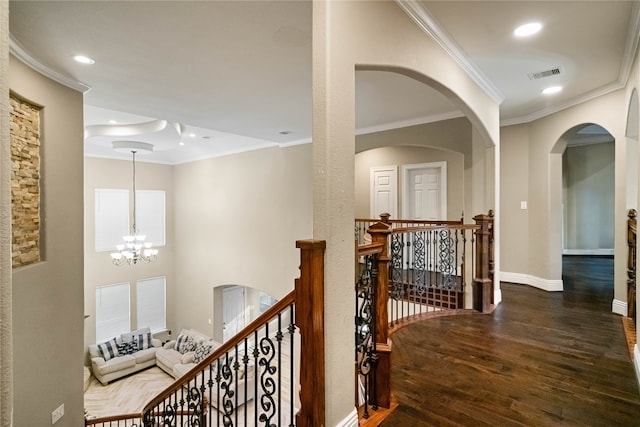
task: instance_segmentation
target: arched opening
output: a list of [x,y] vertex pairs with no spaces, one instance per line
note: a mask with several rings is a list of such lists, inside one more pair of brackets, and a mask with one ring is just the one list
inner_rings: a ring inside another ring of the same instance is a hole
[[[560,238],[555,240],[563,250],[558,252],[562,259],[561,265],[563,276],[582,271],[591,271],[591,275],[602,274],[605,284],[596,289],[591,290],[603,304],[603,309],[608,311],[614,295],[613,274],[615,207],[615,141],[612,135],[600,125],[592,123],[584,123],[567,130],[552,148],[550,169],[553,187],[560,190],[551,192],[552,217],[560,219]],[[571,280],[566,286],[575,286],[575,281]]]
[[[394,183],[391,189],[395,194],[389,197],[389,203],[393,204],[388,211],[404,219],[429,219],[458,220],[466,214],[467,220],[475,215],[495,208],[495,188],[494,148],[485,129],[478,124],[478,120],[469,108],[452,92],[438,83],[411,70],[370,66],[356,68],[356,105],[355,174],[356,218],[377,217],[381,212],[374,214],[373,191],[375,176],[374,168],[383,168],[384,180]],[[434,180],[439,186],[435,192],[442,195],[442,209],[434,208],[429,212],[446,212],[446,217],[430,218],[414,218],[414,213],[409,213],[408,176],[413,168],[425,165],[443,165],[442,180]],[[389,123],[379,124],[379,117],[390,117],[393,121]],[[411,91],[412,96],[403,96]]]

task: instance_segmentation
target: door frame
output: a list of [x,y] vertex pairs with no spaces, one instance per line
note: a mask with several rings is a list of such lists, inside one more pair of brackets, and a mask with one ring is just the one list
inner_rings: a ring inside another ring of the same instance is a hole
[[419,169],[435,168],[440,170],[440,216],[439,220],[447,220],[447,161],[441,161],[437,162],[433,162],[416,164],[401,165],[402,189],[402,210],[401,214],[404,219],[410,219],[404,216],[409,212],[409,203],[411,191],[411,187],[408,185],[410,172]]

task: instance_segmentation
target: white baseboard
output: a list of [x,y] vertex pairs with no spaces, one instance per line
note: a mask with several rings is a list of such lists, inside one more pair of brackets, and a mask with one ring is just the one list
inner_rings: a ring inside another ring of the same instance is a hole
[[614,256],[614,249],[563,249],[563,255],[591,255],[602,256],[607,255]]
[[500,288],[499,287],[499,283],[498,286],[495,290],[494,288],[494,305],[496,306],[500,304],[502,300],[502,293]]
[[354,409],[347,417],[342,420],[337,424],[336,423],[336,427],[357,427],[359,423],[357,410],[354,407]]
[[554,292],[559,291],[563,291],[563,280],[557,280],[545,279],[527,274],[520,273],[500,272],[500,280],[506,282],[529,285],[546,291],[550,291]]
[[640,388],[640,351],[638,347],[638,344],[634,344],[634,364],[636,376],[636,380],[637,380],[639,388]]
[[628,303],[615,299],[614,299],[612,303],[612,312],[623,316],[627,316],[628,312]]

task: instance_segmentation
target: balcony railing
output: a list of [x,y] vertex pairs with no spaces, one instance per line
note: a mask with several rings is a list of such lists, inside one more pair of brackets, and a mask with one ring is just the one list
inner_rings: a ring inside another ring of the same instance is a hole
[[356,342],[355,360],[356,364],[356,406],[360,407],[363,418],[368,418],[371,409],[390,408],[390,360],[391,346],[389,335],[396,329],[408,323],[427,316],[447,314],[465,309],[488,312],[493,308],[493,212],[474,217],[476,224],[463,224],[459,222],[433,221],[406,225],[407,221],[390,221],[387,215],[382,216],[382,220],[370,225],[364,232],[366,244],[357,244],[356,257],[356,315],[355,320]]

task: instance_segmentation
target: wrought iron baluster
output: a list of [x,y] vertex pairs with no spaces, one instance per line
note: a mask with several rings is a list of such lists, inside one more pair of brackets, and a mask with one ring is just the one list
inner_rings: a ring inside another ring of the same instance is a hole
[[372,255],[368,255],[364,257],[364,266],[356,284],[356,304],[355,335],[356,345],[355,358],[358,368],[358,374],[364,382],[364,401],[363,416],[367,419],[369,416],[370,391],[371,353],[372,341],[375,341],[374,331],[375,325],[374,309],[375,301],[373,298],[374,287],[373,276],[373,265],[374,259]]
[[277,345],[278,348],[277,353],[278,360],[277,363],[277,372],[278,376],[277,385],[277,394],[278,392],[277,401],[278,399],[277,412],[278,426],[282,425],[281,414],[282,416],[281,406],[282,408],[282,374],[281,376],[282,368],[282,341],[284,336],[282,332],[281,313],[278,313],[278,331],[276,335]]
[[260,399],[260,403],[262,412],[259,417],[259,421],[264,423],[265,427],[276,427],[271,422],[276,410],[275,403],[273,396],[276,391],[276,385],[273,376],[276,372],[277,368],[271,364],[275,356],[275,346],[269,335],[269,324],[265,324],[265,335],[260,340],[259,348],[260,352],[259,364],[262,369],[262,373],[260,377],[261,394]]
[[294,336],[296,329],[295,322],[294,324],[295,314],[294,307],[292,304],[290,307],[290,323],[288,328],[290,339],[290,381],[289,385],[290,395],[289,403],[290,409],[290,422],[289,427],[294,427],[294,385],[296,382],[294,376]]

